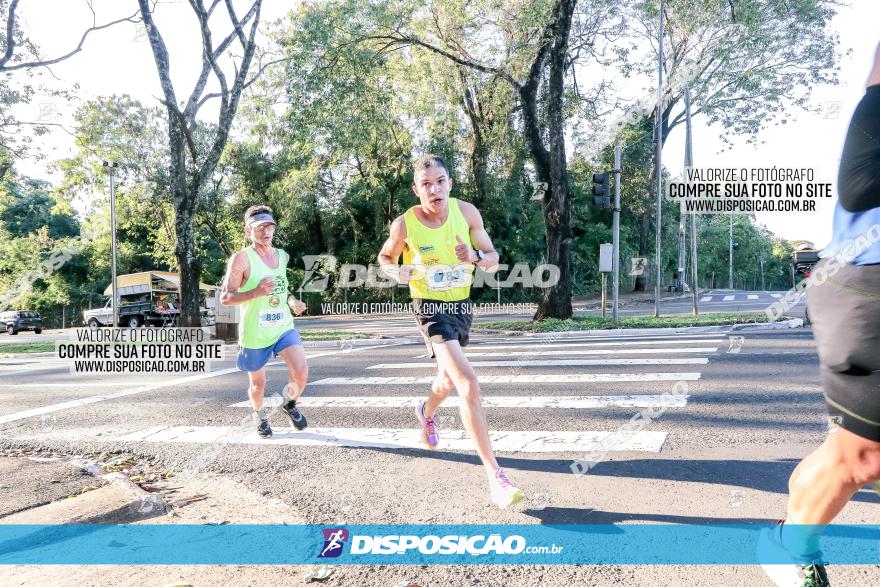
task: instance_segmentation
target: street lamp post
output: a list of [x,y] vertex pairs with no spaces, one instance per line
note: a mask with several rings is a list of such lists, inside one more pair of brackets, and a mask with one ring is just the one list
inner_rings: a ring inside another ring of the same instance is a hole
[[102,166],[108,169],[110,178],[110,202],[111,246],[111,293],[112,297],[111,306],[112,309],[113,327],[119,327],[118,313],[117,278],[116,255],[116,235],[115,212],[115,170],[118,166],[117,162],[113,161],[103,160]]

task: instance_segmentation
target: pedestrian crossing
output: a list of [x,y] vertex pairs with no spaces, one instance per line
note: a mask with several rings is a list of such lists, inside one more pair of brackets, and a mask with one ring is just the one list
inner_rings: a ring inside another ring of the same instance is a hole
[[[552,335],[530,339],[473,340],[466,353],[481,385],[481,401],[487,413],[494,450],[499,453],[586,453],[613,440],[612,452],[640,451],[661,452],[669,433],[651,423],[668,410],[686,410],[692,389],[677,384],[700,381],[702,373],[725,340],[724,334],[656,335],[564,340]],[[334,364],[334,372],[322,377],[323,366],[313,367],[306,392],[298,402],[313,426],[303,431],[273,425],[274,436],[261,440],[248,424],[249,401],[240,401],[227,405],[246,426],[158,426],[116,437],[121,442],[218,443],[313,447],[372,448],[394,450],[423,449],[420,430],[414,426],[413,408],[428,395],[434,377],[435,363],[420,356],[407,359],[405,346],[394,349],[395,362],[352,361],[352,368]],[[464,429],[454,429],[451,423],[462,402],[453,392],[438,412],[442,450],[475,452],[474,444]],[[329,428],[319,426],[344,413],[349,421],[362,409],[384,409],[383,427]],[[648,425],[639,430],[618,434],[634,414],[647,412]],[[560,429],[536,430],[528,426],[529,421],[554,422]],[[266,408],[278,408],[281,398],[272,394],[263,401]],[[593,415],[594,410],[620,410],[624,413],[609,419],[604,412]],[[396,419],[410,427],[386,427]],[[269,371],[285,371],[284,365],[273,365]]]
[[729,293],[704,295],[700,298],[700,302],[704,303],[715,302],[713,303],[728,302],[750,302],[771,303],[777,299],[781,298],[784,294],[777,292],[761,292],[759,293]]

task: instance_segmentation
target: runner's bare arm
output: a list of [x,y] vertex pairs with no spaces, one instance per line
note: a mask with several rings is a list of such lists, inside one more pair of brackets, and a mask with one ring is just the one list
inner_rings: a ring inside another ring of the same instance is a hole
[[249,267],[246,254],[240,251],[230,259],[221,289],[220,303],[225,306],[239,305],[257,297],[268,294],[274,287],[274,281],[268,278],[263,279],[256,288],[247,292],[239,293],[239,288],[244,284]]
[[407,283],[411,274],[411,266],[406,265],[402,266],[398,266],[398,261],[406,245],[405,240],[407,235],[405,221],[403,216],[399,216],[391,225],[389,238],[385,242],[378,255],[377,259],[383,274],[394,279],[400,283]]
[[[471,204],[459,201],[459,206],[462,213],[469,225],[471,242],[474,249],[479,250],[483,253],[484,259],[476,263],[483,270],[491,273],[497,271],[500,257],[495,249],[489,236],[484,226],[482,218],[476,207]],[[474,260],[476,260],[475,252],[474,254]]]

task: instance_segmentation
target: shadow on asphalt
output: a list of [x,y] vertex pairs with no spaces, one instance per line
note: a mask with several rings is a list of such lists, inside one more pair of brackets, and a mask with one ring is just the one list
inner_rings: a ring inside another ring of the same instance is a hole
[[[785,459],[769,461],[727,460],[633,459],[599,462],[590,469],[589,476],[693,482],[729,486],[781,494],[788,494],[788,480],[799,460],[795,459]],[[570,474],[574,483],[588,481],[574,477],[570,467],[574,459],[531,459],[515,457],[497,457],[499,465],[505,469],[538,472]],[[414,457],[435,459],[453,463],[461,463],[482,466],[476,455],[445,452],[434,452],[410,450],[404,451],[375,448],[366,448],[372,450],[397,454],[404,453]],[[852,501],[880,504],[880,496],[868,487],[861,490],[853,496]],[[734,519],[722,518],[727,523],[736,523]],[[755,519],[744,523],[768,521]]]
[[539,520],[543,524],[549,525],[564,524],[586,524],[607,525],[637,521],[653,523],[688,524],[708,524],[715,523],[727,525],[750,524],[765,524],[777,521],[766,518],[711,518],[707,517],[670,515],[609,512],[598,510],[571,508],[547,507],[542,509],[527,509],[522,512]]

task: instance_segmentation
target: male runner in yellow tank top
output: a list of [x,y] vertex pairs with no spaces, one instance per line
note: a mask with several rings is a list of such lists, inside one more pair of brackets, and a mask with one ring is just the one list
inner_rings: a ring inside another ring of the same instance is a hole
[[[445,162],[437,156],[425,155],[416,162],[413,189],[420,202],[392,223],[389,237],[377,257],[384,272],[402,284],[409,284],[417,324],[425,339],[431,356],[437,359],[438,371],[429,397],[417,406],[416,413],[421,425],[423,442],[431,449],[437,448],[439,441],[434,415],[438,407],[455,388],[462,399],[461,413],[463,424],[474,442],[488,477],[491,499],[502,509],[521,501],[525,495],[509,481],[495,459],[491,445],[485,413],[480,400],[480,388],[477,378],[462,349],[467,344],[473,312],[469,297],[474,264],[490,271],[497,268],[499,257],[484,227],[480,213],[473,205],[449,197],[452,184]],[[405,264],[396,265],[402,253]]]
[[230,258],[221,293],[221,303],[226,306],[241,305],[241,319],[239,325],[239,353],[237,359],[237,368],[248,373],[250,383],[248,392],[254,412],[254,419],[259,437],[269,438],[272,434],[266,411],[262,406],[266,380],[265,366],[273,354],[282,358],[288,367],[289,383],[282,391],[282,410],[299,431],[307,427],[307,421],[295,404],[305,387],[308,373],[305,354],[299,334],[294,327],[291,309],[298,315],[305,311],[306,305],[288,293],[286,270],[289,258],[285,251],[271,247],[276,224],[270,207],[261,205],[249,207],[244,216],[246,237],[252,241],[250,246],[236,253]]

